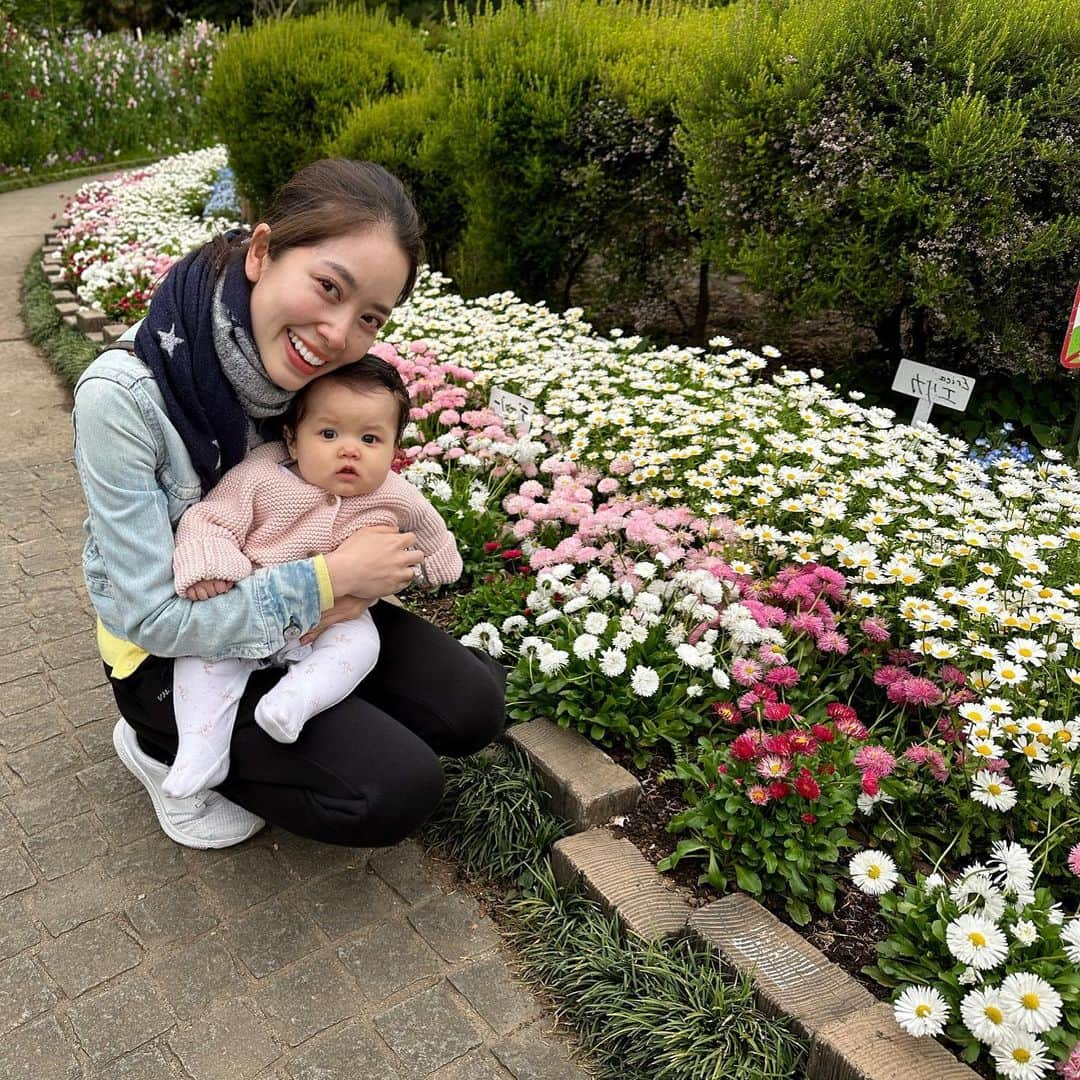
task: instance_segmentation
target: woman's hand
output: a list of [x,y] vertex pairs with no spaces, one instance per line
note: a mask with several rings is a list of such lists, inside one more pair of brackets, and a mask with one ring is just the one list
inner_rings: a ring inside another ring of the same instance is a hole
[[416,567],[423,561],[424,553],[415,548],[415,533],[399,532],[391,526],[372,526],[355,531],[333,552],[325,556],[335,599],[346,596],[373,598],[393,594],[403,589],[413,581]]
[[199,601],[206,600],[229,591],[233,586],[234,582],[222,579],[206,579],[195,583],[187,588],[184,594],[186,598],[192,601]]
[[299,639],[300,644],[309,645],[320,635],[336,623],[358,618],[374,601],[354,596],[343,596],[335,600],[334,605],[323,613],[318,625]]

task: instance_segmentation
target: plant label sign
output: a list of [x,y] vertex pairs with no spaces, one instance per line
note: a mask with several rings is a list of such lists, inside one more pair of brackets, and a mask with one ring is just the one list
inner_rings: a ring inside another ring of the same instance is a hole
[[535,410],[535,402],[516,395],[497,387],[492,387],[488,406],[509,425],[513,425],[518,435],[523,435],[528,433]]
[[966,409],[975,381],[972,377],[908,360],[902,359],[897,369],[892,386],[893,390],[918,399],[912,420],[912,424],[928,421],[933,405],[940,405],[960,411]]
[[1073,370],[1080,369],[1080,286],[1078,286],[1070,320],[1060,357],[1060,362],[1066,369]]

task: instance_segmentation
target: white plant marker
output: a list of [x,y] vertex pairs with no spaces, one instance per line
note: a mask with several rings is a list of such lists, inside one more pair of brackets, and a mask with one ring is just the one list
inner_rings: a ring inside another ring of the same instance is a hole
[[893,390],[918,399],[912,421],[913,426],[928,421],[933,405],[941,405],[959,411],[965,411],[975,383],[973,378],[943,369],[902,359],[897,369],[892,386]]
[[535,402],[496,387],[492,387],[489,402],[489,407],[507,422],[513,425],[518,436],[527,435],[535,409]]

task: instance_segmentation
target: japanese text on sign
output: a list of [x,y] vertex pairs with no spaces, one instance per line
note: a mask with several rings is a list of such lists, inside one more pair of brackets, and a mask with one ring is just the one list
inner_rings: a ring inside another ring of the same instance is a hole
[[960,411],[966,409],[975,381],[972,377],[903,359],[897,369],[892,386],[892,390],[918,398],[930,405],[941,405]]
[[496,387],[492,387],[489,402],[489,407],[506,421],[508,425],[514,426],[518,434],[524,434],[528,432],[535,409],[535,405],[532,401]]

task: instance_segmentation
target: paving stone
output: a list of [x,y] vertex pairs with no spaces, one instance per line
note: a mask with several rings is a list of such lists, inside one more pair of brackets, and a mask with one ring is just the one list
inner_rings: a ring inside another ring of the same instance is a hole
[[[51,672],[50,677],[60,696],[67,697],[102,685],[107,682],[106,676],[100,658],[91,658]],[[43,581],[45,578],[39,578],[35,581]]]
[[123,846],[135,841],[152,835],[161,829],[144,792],[140,790],[113,802],[98,804],[95,808],[96,817],[103,825],[106,837],[114,846]]
[[56,825],[58,821],[88,813],[92,806],[84,789],[72,782],[70,777],[62,777],[51,781],[21,790],[5,800],[5,805],[28,835],[37,835]]
[[11,787],[6,778],[0,771],[0,798],[10,793]]
[[0,848],[14,844],[22,838],[22,831],[16,821],[7,810],[2,808],[3,804],[0,804]]
[[588,1080],[589,1075],[584,1069],[568,1059],[562,1046],[542,1036],[537,1026],[510,1039],[492,1046],[492,1053],[516,1080]]
[[52,642],[70,637],[77,630],[89,630],[93,633],[93,625],[82,620],[73,618],[71,612],[55,612],[32,618],[31,627],[35,640],[45,647]]
[[37,962],[29,956],[22,955],[0,963],[0,1033],[5,1033],[53,1007],[61,997]]
[[32,886],[36,880],[33,872],[25,860],[20,848],[14,845],[0,850],[0,899]]
[[67,1012],[81,1044],[95,1067],[99,1067],[148,1042],[174,1026],[175,1019],[158,997],[148,979],[141,976],[133,976],[73,1005]]
[[108,719],[115,722],[119,715],[114,696],[110,686],[106,685],[71,697],[59,697],[58,702],[66,717],[74,726],[78,727],[98,719]]
[[59,734],[63,729],[63,716],[55,701],[46,704],[11,717],[0,718],[0,745],[9,751],[16,751],[43,741]]
[[369,863],[377,874],[407,902],[412,904],[440,894],[442,890],[431,878],[424,865],[422,851],[415,842],[405,841],[395,846],[373,852]]
[[496,956],[472,964],[447,976],[451,983],[498,1034],[505,1035],[529,1021],[537,1019],[541,1012],[538,1002],[514,977],[504,961]]
[[511,725],[505,737],[525,753],[551,799],[550,808],[553,813],[572,824],[578,831],[603,824],[616,814],[629,814],[636,806],[641,796],[641,785],[632,774],[614,762],[611,757],[577,732],[562,728],[546,719],[537,719],[526,723]]
[[66,1036],[54,1016],[47,1016],[23,1026],[0,1040],[0,1075],[6,1080],[77,1080],[82,1074],[81,1066]]
[[103,761],[115,757],[115,750],[112,739],[112,734],[115,723],[114,718],[104,718],[81,726],[77,731],[75,736],[85,755],[92,761]]
[[43,672],[47,665],[37,645],[0,656],[0,683],[7,683],[23,677]]
[[[364,1027],[355,1025],[338,1030],[324,1038],[315,1039],[293,1058],[288,1067],[288,1075],[294,1080],[396,1080],[401,1075],[378,1038]],[[471,1080],[485,1080],[480,1075]]]
[[150,835],[115,851],[105,863],[106,873],[120,883],[127,892],[150,892],[170,881],[182,876],[186,869],[179,847],[158,830]]
[[45,704],[53,699],[53,691],[44,675],[32,675],[0,686],[0,715],[13,716]]
[[71,619],[78,618],[80,625],[85,625],[89,617],[85,597],[85,587],[81,581],[68,590],[58,589],[29,596],[24,598],[33,616],[38,617],[53,615],[64,615]]
[[732,893],[693,912],[687,924],[694,937],[714,951],[723,963],[751,979],[759,1007],[770,1016],[791,1016],[803,1037],[810,1037],[824,1026],[874,1004],[875,999],[869,992],[797,933],[747,895]]
[[7,630],[20,626],[31,618],[30,612],[25,604],[18,602],[0,604],[0,629]]
[[41,871],[44,878],[50,880],[69,874],[108,852],[108,844],[100,834],[92,815],[84,814],[69,820],[63,820],[54,826],[28,838],[25,843],[28,852]]
[[616,913],[620,922],[626,929],[647,940],[664,940],[680,936],[692,911],[682,898],[667,889],[655,868],[629,840],[615,837],[605,829],[590,829],[584,832],[565,837],[553,845],[551,855],[553,873],[557,881],[565,886],[580,878],[588,894],[598,901],[605,911]]
[[95,661],[100,666],[100,660],[95,631],[90,626],[79,632],[58,638],[42,646],[42,653],[50,668],[57,669],[66,667],[75,662]]
[[179,1077],[179,1073],[160,1047],[154,1044],[147,1044],[125,1055],[97,1075],[100,1080],[174,1080]]
[[126,906],[125,910],[134,928],[145,945],[158,946],[176,941],[193,939],[218,926],[218,919],[206,901],[190,882],[175,881],[142,897]]
[[[444,964],[407,921],[399,920],[374,927],[363,939],[340,946],[337,951],[338,957],[356,981],[363,994],[373,1002],[381,1001],[397,991],[423,978],[439,974]],[[388,957],[394,958],[392,963],[387,962]]]
[[403,902],[373,873],[361,869],[343,871],[309,884],[298,897],[298,902],[311,916],[331,940],[392,917],[404,908]]
[[44,924],[49,934],[56,937],[114,910],[120,893],[116,882],[104,877],[99,863],[92,863],[71,874],[40,885],[29,895],[35,916]]
[[69,566],[70,558],[67,552],[63,550],[53,550],[36,554],[20,559],[20,567],[24,573],[35,577],[41,574],[63,569]]
[[203,1017],[187,1028],[181,1028],[169,1036],[169,1044],[189,1074],[197,1080],[249,1080],[279,1056],[278,1048],[246,1001],[238,1000],[217,1004]]
[[408,911],[407,917],[419,934],[448,962],[453,963],[478,957],[493,950],[499,944],[499,937],[489,918],[483,914],[473,898],[461,892],[437,897]]
[[39,942],[40,934],[22,899],[18,896],[10,896],[0,902],[0,959],[5,959]]
[[356,987],[337,965],[328,964],[325,956],[314,956],[290,968],[262,985],[256,993],[256,1002],[271,1022],[279,1039],[294,1048],[312,1036],[353,1015],[356,1003]]
[[367,866],[372,849],[346,847],[339,845],[324,844],[291,834],[271,826],[267,831],[271,848],[294,875],[302,880],[323,876],[335,870],[359,869]]
[[279,893],[289,886],[290,881],[286,872],[269,851],[260,847],[249,847],[236,854],[223,858],[202,873],[202,879],[213,895],[216,901],[226,913],[238,912]]
[[397,1056],[406,1075],[412,1077],[422,1077],[453,1061],[480,1044],[481,1040],[469,1021],[456,1004],[444,984],[440,984],[397,1005],[376,1017],[374,1021],[376,1028]]
[[478,1049],[439,1071],[433,1080],[506,1080],[510,1074],[500,1065],[487,1049]]
[[279,899],[275,900],[251,913],[238,919],[232,926],[229,939],[232,948],[251,973],[258,978],[264,977],[320,947],[324,941],[310,919]]
[[202,1013],[212,1000],[228,995],[237,996],[244,991],[245,982],[228,951],[219,937],[211,935],[167,957],[155,966],[153,973],[165,999],[177,1015],[184,1019],[194,1019]]
[[49,974],[60,986],[69,997],[77,997],[108,979],[139,964],[143,954],[140,946],[126,934],[113,916],[106,916],[80,926],[43,945],[39,956]]
[[118,758],[114,757],[94,764],[80,770],[75,774],[78,780],[94,801],[103,802],[116,800],[137,791],[143,793],[148,813],[153,814],[152,806],[149,796],[138,779],[128,771]]
[[54,777],[73,772],[85,763],[79,747],[64,734],[8,755],[7,764],[20,778],[25,785],[32,786]]
[[[65,593],[69,593],[83,586],[82,575],[71,570],[58,570],[39,574],[35,576],[23,576],[19,582],[20,593],[29,601],[38,600],[42,607],[53,604],[54,597]],[[74,677],[64,684],[71,690],[80,689],[79,680]]]
[[951,1052],[931,1038],[916,1038],[903,1031],[894,1020],[891,1005],[875,1004],[825,1026],[815,1035],[806,1069],[809,1080],[890,1080],[895,1077],[905,1080],[977,1080],[977,1073],[959,1061]]

